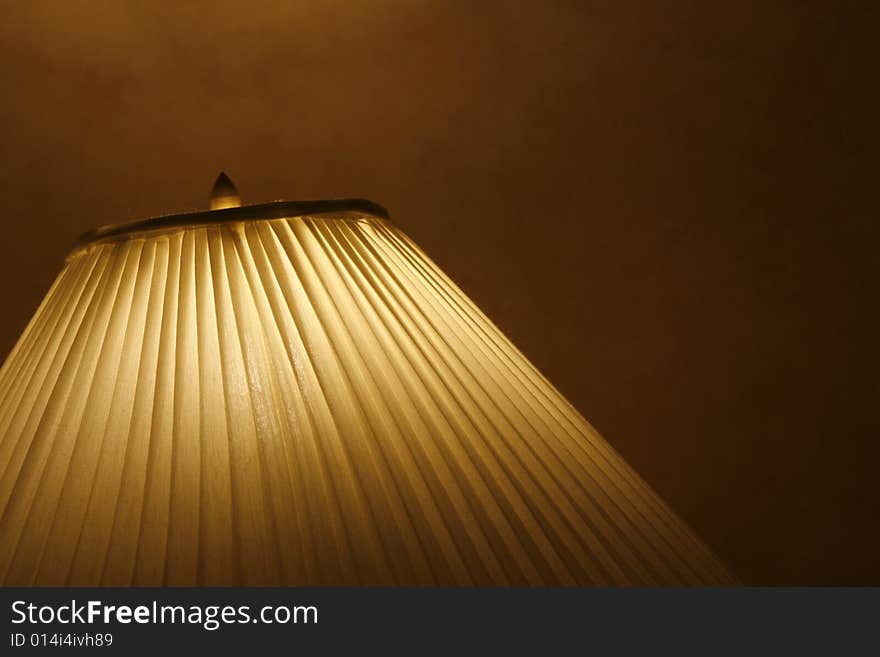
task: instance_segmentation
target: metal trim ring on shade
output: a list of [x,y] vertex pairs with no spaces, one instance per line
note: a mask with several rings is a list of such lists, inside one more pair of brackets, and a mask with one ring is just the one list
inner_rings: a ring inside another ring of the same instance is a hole
[[231,207],[223,209],[166,215],[120,224],[105,225],[88,231],[79,237],[71,250],[72,255],[93,244],[119,240],[130,236],[176,228],[195,226],[214,225],[223,223],[331,214],[343,216],[353,214],[371,216],[388,220],[390,216],[387,210],[382,206],[366,199],[354,198],[350,199],[315,200],[303,201],[279,201],[261,204]]

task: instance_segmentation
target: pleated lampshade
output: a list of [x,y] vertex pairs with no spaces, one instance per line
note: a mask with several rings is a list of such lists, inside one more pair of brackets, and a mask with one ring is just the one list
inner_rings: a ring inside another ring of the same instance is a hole
[[79,242],[0,372],[0,583],[14,585],[654,585],[727,584],[734,581],[723,565],[447,276],[373,204],[365,201],[285,202],[239,207],[232,191],[215,194],[214,211],[168,217],[96,230]]

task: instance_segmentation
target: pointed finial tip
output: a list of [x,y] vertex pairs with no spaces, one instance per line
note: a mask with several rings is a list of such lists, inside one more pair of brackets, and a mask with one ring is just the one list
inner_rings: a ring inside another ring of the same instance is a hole
[[225,172],[221,172],[217,178],[213,187],[210,199],[210,209],[215,210],[241,206],[241,199],[235,186]]

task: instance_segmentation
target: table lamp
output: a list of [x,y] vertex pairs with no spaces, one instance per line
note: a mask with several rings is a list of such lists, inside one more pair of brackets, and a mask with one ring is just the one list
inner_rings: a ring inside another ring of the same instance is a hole
[[163,586],[242,585],[723,585],[736,581],[715,556],[451,280],[372,202],[355,199],[242,205],[230,179],[220,175],[208,210],[104,227],[83,235],[0,371],[0,584]]

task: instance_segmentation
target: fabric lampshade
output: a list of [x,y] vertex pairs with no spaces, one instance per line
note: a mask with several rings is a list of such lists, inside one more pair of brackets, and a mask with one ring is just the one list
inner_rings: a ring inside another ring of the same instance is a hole
[[374,205],[363,201],[276,203],[238,208],[223,201],[221,209],[94,231],[73,252],[0,372],[0,583],[7,585],[674,585],[733,583],[728,570],[443,272]]

